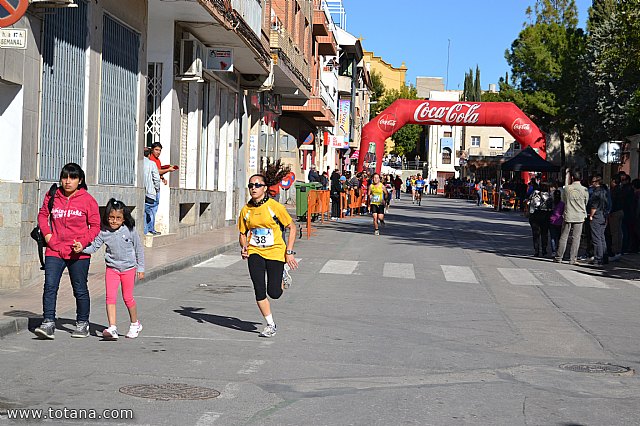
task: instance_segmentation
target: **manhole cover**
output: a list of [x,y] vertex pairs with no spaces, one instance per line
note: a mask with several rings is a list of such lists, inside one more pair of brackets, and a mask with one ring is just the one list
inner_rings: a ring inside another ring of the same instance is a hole
[[178,383],[167,383],[161,384],[143,385],[145,384],[127,386],[120,388],[119,391],[125,394],[138,397],[160,400],[199,400],[215,398],[219,396],[220,392],[214,389]]
[[566,370],[577,372],[590,373],[602,373],[622,375],[634,375],[634,370],[630,368],[606,363],[586,363],[584,364],[563,364],[559,367]]

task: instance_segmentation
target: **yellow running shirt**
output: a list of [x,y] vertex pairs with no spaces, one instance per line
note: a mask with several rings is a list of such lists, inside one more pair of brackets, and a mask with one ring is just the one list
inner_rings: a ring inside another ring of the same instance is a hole
[[281,228],[274,218],[277,217],[281,224],[286,227],[292,222],[292,219],[286,210],[284,206],[270,198],[263,204],[258,207],[253,207],[247,204],[241,209],[238,225],[239,232],[247,235],[248,243],[248,254],[257,254],[266,259],[273,260],[284,261],[285,257],[286,245],[283,239]]
[[376,185],[373,184],[370,186],[371,198],[370,204],[375,204],[379,205],[384,203],[384,187],[381,182],[380,184]]

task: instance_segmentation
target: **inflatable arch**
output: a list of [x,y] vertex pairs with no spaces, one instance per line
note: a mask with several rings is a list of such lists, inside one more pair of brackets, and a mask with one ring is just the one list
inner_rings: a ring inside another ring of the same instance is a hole
[[496,102],[462,102],[398,99],[375,118],[365,125],[362,131],[361,142],[358,160],[357,171],[368,169],[371,163],[375,161],[375,170],[379,174],[382,166],[381,160],[384,154],[384,141],[406,124],[434,125],[473,126],[501,126],[515,138],[521,145],[523,149],[529,146],[535,149],[542,158],[546,160],[546,145],[545,136],[533,122],[516,106],[512,103]]

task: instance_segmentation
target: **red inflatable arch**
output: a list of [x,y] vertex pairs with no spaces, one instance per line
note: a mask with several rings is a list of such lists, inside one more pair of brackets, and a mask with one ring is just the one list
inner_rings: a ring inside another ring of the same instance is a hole
[[533,122],[516,106],[512,103],[484,102],[461,102],[399,99],[394,102],[374,119],[364,126],[362,133],[357,170],[361,171],[369,167],[369,163],[375,162],[376,172],[380,173],[381,167],[381,160],[384,154],[384,141],[406,124],[470,126],[501,126],[515,138],[521,145],[523,149],[529,146],[535,149],[542,158],[546,160],[546,145],[545,136]]

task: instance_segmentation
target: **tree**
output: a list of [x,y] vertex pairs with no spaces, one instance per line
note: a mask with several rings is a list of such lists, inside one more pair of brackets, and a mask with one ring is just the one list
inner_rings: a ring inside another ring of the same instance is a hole
[[586,143],[585,149],[592,153],[602,141],[623,139],[627,135],[640,132],[640,55],[640,9],[637,2],[606,0],[595,0],[590,11],[588,26],[588,41],[583,61],[586,65],[582,87],[584,93],[579,106],[579,111],[585,119],[581,124],[581,130]]
[[480,71],[478,66],[476,66],[475,80],[474,77],[473,70],[469,68],[469,73],[465,73],[464,86],[463,91],[463,95],[462,99],[466,101],[476,102],[480,102],[482,98],[482,91],[480,81]]
[[383,82],[381,73],[374,70],[370,74],[372,89],[370,99],[372,103],[370,110],[370,119],[372,119],[379,114],[380,110],[381,112],[379,101],[384,95],[386,89]]
[[[409,124],[404,126],[395,133],[392,137],[395,144],[394,152],[399,155],[406,155],[415,151],[419,141],[422,127],[418,125]],[[399,90],[396,89],[386,90],[384,95],[378,102],[379,111],[383,111],[398,99],[418,99],[417,90],[413,85],[406,86],[404,83]]]
[[585,44],[585,37],[583,31],[577,27],[577,9],[574,0],[537,0],[534,13],[529,7],[527,11],[528,22],[505,55],[506,59],[512,69],[512,82],[517,90],[522,91],[522,97],[516,96],[521,103],[517,105],[534,120],[545,132],[557,132],[561,141],[561,163],[565,164],[564,135],[572,132],[579,118],[577,112],[579,79],[581,66],[580,60]]

